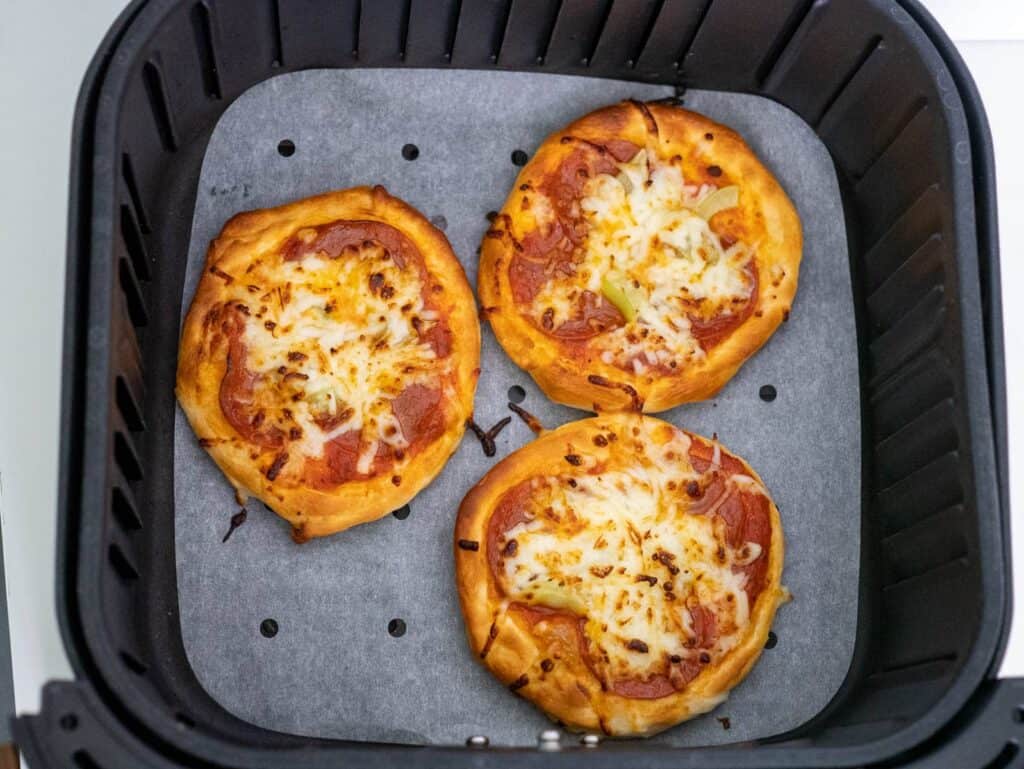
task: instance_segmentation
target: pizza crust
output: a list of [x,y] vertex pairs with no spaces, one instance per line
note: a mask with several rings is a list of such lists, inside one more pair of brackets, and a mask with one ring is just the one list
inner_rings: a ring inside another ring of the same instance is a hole
[[[462,268],[444,235],[412,207],[387,193],[383,187],[360,187],[318,195],[274,208],[241,213],[230,219],[209,248],[203,273],[182,329],[175,394],[199,439],[233,486],[243,495],[254,495],[291,524],[296,541],[330,534],[381,517],[407,503],[439,473],[459,443],[472,408],[479,367],[479,326],[473,296]],[[390,471],[365,479],[351,479],[331,489],[319,489],[281,478],[269,480],[267,468],[274,455],[248,442],[230,424],[220,406],[219,390],[228,368],[224,335],[205,321],[211,309],[233,298],[248,266],[257,256],[279,258],[280,247],[298,231],[343,220],[382,222],[399,230],[418,249],[430,278],[443,286],[440,303],[452,333],[453,380],[456,397],[445,401],[446,419],[443,434]],[[223,276],[241,276],[227,281]]]
[[[761,654],[778,607],[789,595],[781,585],[784,546],[779,512],[770,500],[771,545],[762,556],[769,559],[763,587],[750,610],[749,620],[732,649],[708,666],[681,691],[655,699],[637,699],[601,690],[605,688],[578,655],[566,650],[553,668],[545,671],[542,662],[552,658],[552,646],[543,644],[520,614],[504,609],[509,600],[498,591],[487,558],[487,526],[501,495],[522,481],[551,473],[553,468],[565,466],[566,445],[583,446],[600,460],[622,450],[635,427],[668,435],[678,429],[655,418],[621,412],[573,422],[545,434],[496,465],[470,491],[460,506],[454,536],[456,580],[470,646],[473,653],[501,682],[542,709],[547,715],[574,730],[602,732],[612,736],[649,736],[714,708],[726,699],[728,692],[744,679]],[[611,431],[622,437],[602,448],[594,447],[593,436]],[[758,475],[742,460],[720,447],[723,456],[734,457],[750,477],[763,486]],[[460,541],[479,544],[476,550],[460,547]]]
[[[509,357],[532,375],[543,391],[555,401],[591,411],[633,410],[635,401],[625,389],[598,385],[591,380],[594,376],[635,388],[646,412],[658,412],[680,404],[710,398],[718,392],[748,358],[764,344],[789,314],[796,291],[802,250],[802,233],[798,214],[783,189],[736,132],[694,112],[666,104],[625,102],[594,111],[548,137],[519,175],[495,224],[483,241],[477,288],[484,314]],[[722,178],[740,186],[740,207],[711,217],[712,229],[737,228],[745,232],[747,243],[756,244],[755,259],[760,277],[754,312],[726,338],[709,349],[704,359],[673,371],[636,374],[602,360],[597,354],[575,355],[567,353],[567,346],[526,318],[514,299],[509,277],[509,266],[524,237],[538,227],[537,207],[523,202],[547,175],[554,173],[581,140],[597,143],[623,139],[655,153],[663,161],[678,155],[685,180],[698,182],[705,178],[708,166],[719,166]]]

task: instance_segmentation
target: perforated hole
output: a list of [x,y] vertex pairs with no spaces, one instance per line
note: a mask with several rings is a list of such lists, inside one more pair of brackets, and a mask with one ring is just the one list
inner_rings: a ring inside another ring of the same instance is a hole
[[766,649],[774,649],[778,642],[778,638],[774,631],[770,631],[766,640],[764,647]]
[[526,394],[524,388],[518,385],[514,385],[509,388],[507,394],[508,400],[516,404],[523,402]]
[[266,638],[272,638],[276,636],[279,630],[279,626],[276,620],[268,618],[262,621],[259,628],[261,635]]
[[72,713],[68,713],[61,716],[59,720],[59,726],[65,731],[74,731],[77,727],[79,722],[77,716]]
[[775,400],[777,396],[777,390],[773,385],[765,384],[759,390],[759,397],[766,402],[771,402]]
[[525,165],[528,160],[528,156],[526,152],[520,149],[516,149],[511,154],[511,160],[514,165],[521,167]]
[[407,504],[396,510],[391,513],[396,519],[401,520],[406,520],[409,516],[411,512],[410,506]]
[[409,161],[415,161],[419,156],[420,152],[418,147],[414,144],[409,143],[404,145],[401,151],[403,158]]
[[284,157],[290,157],[295,154],[296,148],[294,142],[288,139],[285,139],[280,141],[277,147],[277,150],[280,155]]
[[387,628],[389,635],[397,638],[402,636],[406,633],[407,627],[405,621],[399,618],[395,618],[389,621]]

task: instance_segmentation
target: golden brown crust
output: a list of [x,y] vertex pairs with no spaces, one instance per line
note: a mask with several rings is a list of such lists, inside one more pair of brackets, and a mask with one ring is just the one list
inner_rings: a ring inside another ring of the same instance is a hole
[[[175,392],[199,439],[232,484],[244,494],[256,496],[293,526],[297,541],[330,534],[382,516],[408,502],[439,473],[459,442],[472,409],[479,364],[479,326],[473,297],[462,268],[444,235],[411,206],[387,193],[383,187],[361,187],[326,193],[273,208],[240,213],[228,221],[209,249],[203,273],[182,329]],[[260,255],[278,259],[281,246],[299,230],[344,220],[382,222],[400,230],[418,249],[429,275],[444,287],[439,308],[451,327],[454,391],[458,396],[446,401],[446,422],[442,435],[389,472],[322,490],[288,479],[269,480],[267,467],[274,455],[246,441],[228,421],[219,403],[219,390],[227,368],[226,343],[221,333],[204,322],[211,310],[234,297],[250,263]]]
[[[459,509],[454,536],[456,579],[470,646],[475,656],[503,683],[573,730],[601,731],[614,736],[648,736],[712,709],[723,701],[730,690],[743,680],[761,653],[777,609],[787,593],[780,585],[784,546],[779,513],[773,501],[770,505],[771,535],[764,586],[750,611],[750,620],[734,648],[708,666],[681,691],[655,699],[626,698],[605,690],[577,653],[567,648],[552,649],[550,638],[542,641],[517,612],[506,610],[507,599],[497,591],[487,556],[487,529],[492,513],[504,493],[524,480],[551,473],[551,467],[564,466],[566,445],[592,447],[595,435],[614,433],[622,437],[595,452],[598,458],[612,458],[626,446],[634,428],[642,423],[646,430],[668,437],[681,431],[655,418],[620,412],[570,423],[543,435],[496,465],[470,490]],[[546,671],[541,664],[557,651],[560,663]],[[749,476],[760,484],[760,478],[741,458],[735,457]],[[734,456],[722,447],[722,456]]]
[[[748,358],[760,348],[788,316],[796,292],[803,236],[797,211],[780,185],[736,132],[694,112],[666,104],[625,102],[594,111],[548,137],[519,175],[494,228],[483,241],[477,286],[484,313],[509,356],[532,375],[544,392],[554,400],[575,407],[600,411],[631,410],[633,400],[623,390],[596,385],[589,379],[595,376],[630,385],[638,391],[647,413],[714,396]],[[755,311],[723,341],[708,350],[705,359],[669,372],[633,374],[592,354],[572,354],[564,343],[546,333],[524,315],[514,299],[509,277],[509,266],[518,243],[538,226],[534,208],[522,201],[573,152],[580,139],[600,143],[617,138],[654,151],[662,161],[677,156],[686,181],[736,184],[741,188],[740,208],[718,213],[711,220],[714,231],[742,233],[744,242],[755,245],[759,285]],[[708,180],[707,169],[712,165],[721,169],[721,176]]]

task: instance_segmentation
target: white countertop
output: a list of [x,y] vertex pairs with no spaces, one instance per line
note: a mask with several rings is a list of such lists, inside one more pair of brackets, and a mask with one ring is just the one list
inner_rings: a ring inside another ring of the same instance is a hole
[[[70,129],[77,90],[92,53],[123,5],[122,0],[42,0],[5,3],[5,22],[0,27],[0,168],[7,169],[0,190],[0,245],[6,278],[0,284],[0,359],[6,362],[0,381],[0,508],[17,711],[37,711],[43,682],[71,675],[56,622],[54,580],[61,337]],[[1024,145],[1018,137],[1024,124],[1024,102],[1020,95],[1020,73],[1024,72],[1024,14],[1018,0],[924,0],[926,4],[956,42],[979,86],[992,128],[998,183],[1008,393],[1024,392],[1024,300],[1024,236],[1018,224],[1024,213]],[[1009,397],[1010,491],[1014,527],[1015,593],[1024,597],[1024,528],[1018,515],[1024,508],[1024,402]],[[1024,677],[1024,612],[1017,613],[1000,675]]]

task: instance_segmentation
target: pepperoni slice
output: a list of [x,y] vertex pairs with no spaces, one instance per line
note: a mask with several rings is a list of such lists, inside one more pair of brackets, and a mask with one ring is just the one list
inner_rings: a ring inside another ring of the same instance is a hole
[[499,540],[508,531],[521,523],[531,519],[527,505],[531,490],[531,480],[525,480],[511,488],[503,494],[488,522],[486,543],[488,563],[499,589],[502,583],[500,566],[501,556]]
[[389,253],[399,268],[403,270],[407,263],[421,261],[418,249],[406,236],[393,226],[380,222],[361,220],[340,220],[314,228],[307,228],[301,232],[314,231],[310,237],[301,237],[297,234],[291,237],[282,248],[282,258],[286,261],[298,261],[309,255],[321,253],[331,259],[339,258],[346,248],[358,248],[368,242],[377,243]]
[[444,410],[441,405],[441,391],[437,388],[432,388],[422,384],[414,384],[405,388],[400,395],[391,402],[392,410],[401,427],[404,436],[411,449],[429,443],[443,433],[445,426]]
[[552,336],[569,341],[581,341],[625,324],[625,320],[620,311],[613,306],[605,297],[597,295],[589,291],[584,291],[582,295],[574,317],[554,328]]
[[694,644],[696,648],[708,649],[712,648],[718,639],[717,622],[715,613],[702,605],[687,608],[691,618],[694,635]]
[[656,699],[676,693],[677,689],[669,675],[658,673],[646,679],[635,678],[617,679],[610,684],[609,689],[614,693],[620,696],[636,699]]
[[586,224],[579,209],[578,200],[588,179],[600,174],[614,174],[617,170],[616,161],[624,162],[632,158],[641,148],[625,140],[614,139],[599,143],[565,137],[578,145],[553,172],[547,175],[539,185],[539,191],[547,197],[554,211],[554,220],[546,232],[535,231],[528,234],[512,259],[509,268],[509,278],[515,302],[530,303],[543,284],[558,274],[570,276],[575,273],[575,250],[584,243],[587,232]]
[[446,320],[442,319],[434,323],[430,328],[425,330],[417,329],[417,333],[422,341],[430,345],[437,357],[442,358],[447,357],[451,352],[452,348],[453,336]]
[[[691,500],[688,510],[692,514],[703,514],[714,507],[714,514],[725,522],[727,542],[732,547],[737,548],[748,542],[753,542],[761,547],[761,555],[751,563],[744,566],[734,566],[732,571],[747,574],[745,589],[752,607],[764,586],[771,538],[770,503],[765,495],[731,487],[725,483],[724,475],[746,474],[746,470],[737,458],[720,451],[720,470],[712,470],[711,477],[703,490],[703,495],[698,501]],[[714,446],[695,437],[691,442],[689,453],[691,463],[697,472],[707,474],[711,468],[714,455]]]
[[595,677],[600,677],[594,667],[585,630],[587,618],[565,609],[557,609],[540,605],[533,605],[514,602],[509,605],[510,609],[534,626],[542,621],[546,623],[545,635],[568,649],[575,649],[580,658]]
[[219,389],[219,401],[222,412],[229,423],[245,440],[267,449],[277,449],[283,445],[284,433],[276,427],[262,428],[264,413],[253,405],[254,386],[260,377],[246,368],[247,348],[242,338],[245,326],[245,317],[238,310],[227,309],[228,317],[222,322],[222,329],[228,338],[228,348],[226,370]]
[[696,313],[688,313],[691,333],[700,345],[702,349],[706,351],[725,340],[732,332],[746,321],[754,311],[757,301],[759,286],[759,277],[756,265],[752,259],[746,270],[752,281],[751,291],[746,302],[739,311],[731,314],[720,314],[708,319]]
[[[379,443],[368,472],[361,473],[358,468],[358,460],[368,445],[362,438],[360,430],[354,429],[343,433],[325,444],[322,456],[317,458],[306,457],[304,475],[307,483],[316,488],[322,489],[331,488],[353,479],[369,478],[387,471],[400,458],[391,446],[383,442]],[[408,452],[413,452],[437,438],[444,431],[445,419],[440,390],[415,383],[406,388],[392,403],[392,411],[398,420],[405,438],[409,445]]]

